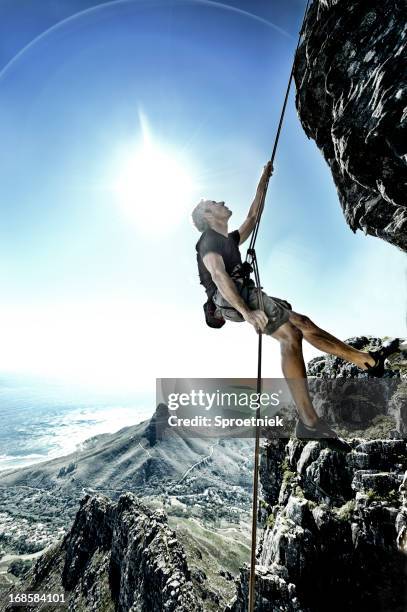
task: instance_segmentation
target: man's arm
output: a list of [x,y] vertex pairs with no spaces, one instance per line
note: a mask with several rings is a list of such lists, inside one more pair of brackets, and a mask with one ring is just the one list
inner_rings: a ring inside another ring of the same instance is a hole
[[258,211],[261,204],[263,194],[267,181],[272,174],[273,168],[270,161],[264,166],[264,169],[258,185],[255,197],[251,205],[247,218],[239,228],[240,240],[239,244],[241,244],[249,237],[253,230],[256,220]]
[[203,258],[203,262],[210,273],[213,281],[224,298],[242,315],[244,319],[255,327],[256,331],[263,331],[268,321],[266,314],[261,310],[251,310],[240,296],[232,279],[226,271],[223,259],[220,254],[213,252],[208,252]]

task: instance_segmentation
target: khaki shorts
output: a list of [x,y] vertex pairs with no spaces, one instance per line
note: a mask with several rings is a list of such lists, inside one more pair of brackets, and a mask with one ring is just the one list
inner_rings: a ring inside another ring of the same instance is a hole
[[[270,297],[262,290],[264,310],[268,318],[268,322],[263,333],[270,335],[289,319],[289,314],[292,310],[291,304],[284,300],[274,297]],[[223,297],[221,293],[217,290],[212,299],[225,320],[237,322],[241,322],[245,320],[240,313],[229,304]],[[243,288],[241,280],[234,280],[238,292],[250,309],[254,310],[259,308],[258,292],[254,284]]]

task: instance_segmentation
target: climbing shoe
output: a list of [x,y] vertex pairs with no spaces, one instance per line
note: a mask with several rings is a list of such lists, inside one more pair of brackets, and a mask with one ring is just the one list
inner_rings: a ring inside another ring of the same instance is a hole
[[332,449],[344,452],[348,452],[351,450],[351,446],[344,440],[337,435],[337,434],[323,419],[319,418],[316,424],[312,427],[308,426],[299,419],[298,420],[296,426],[296,438],[304,440],[316,440],[322,442],[323,440],[325,444]]
[[375,364],[372,366],[365,362],[367,369],[367,373],[369,377],[382,377],[385,370],[384,363],[388,356],[393,353],[398,349],[399,345],[399,341],[397,338],[396,341],[392,342],[388,345],[376,351],[368,351],[368,354],[375,360]]
[[312,427],[305,424],[302,420],[298,419],[296,426],[296,437],[300,439],[313,439],[317,440],[319,439],[338,438],[338,435],[336,433],[323,419],[319,418],[316,424]]

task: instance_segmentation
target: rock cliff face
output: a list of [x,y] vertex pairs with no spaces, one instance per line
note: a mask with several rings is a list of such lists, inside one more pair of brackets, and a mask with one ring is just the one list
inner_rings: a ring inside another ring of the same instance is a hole
[[[407,529],[407,495],[405,471],[407,464],[406,441],[400,440],[352,441],[352,451],[346,453],[330,448],[329,444],[313,441],[306,443],[297,440],[283,441],[269,441],[263,451],[261,474],[263,489],[262,519],[266,528],[261,536],[257,554],[256,589],[256,612],[298,611],[355,610],[367,609],[386,612],[403,612],[407,605],[405,573],[407,566]],[[229,612],[242,612],[247,610],[248,584],[248,566],[242,568],[235,601],[228,608]]]
[[331,169],[346,220],[353,231],[359,229],[407,250],[407,170],[406,166],[407,116],[406,22],[405,17],[406,6],[404,0],[372,0],[368,3],[354,0],[313,0],[306,20],[302,43],[296,56],[295,79],[297,88],[296,103],[300,119],[307,136],[315,140]]
[[[164,511],[152,511],[145,506],[133,495],[129,493],[120,497],[117,504],[102,496],[85,496],[82,502],[71,530],[61,543],[48,550],[34,567],[24,587],[26,591],[67,592],[68,610],[76,612],[95,610],[99,612],[128,611],[159,611],[200,612],[202,606],[195,595],[184,551],[172,530],[168,526]],[[39,605],[34,610],[48,609]]]
[[[271,440],[264,444],[260,460],[261,504],[259,517],[262,528],[258,542],[256,565],[256,612],[316,612],[371,609],[377,612],[401,612],[407,609],[407,443],[399,431],[389,431],[400,439],[351,439],[349,451],[338,449],[327,441]],[[316,377],[314,387],[319,412],[332,423],[345,403],[343,398],[334,398],[328,403],[322,400],[319,385],[341,376],[346,393],[358,394],[360,383],[374,384],[371,379],[363,381],[364,373],[341,360],[330,356],[321,356],[309,362],[308,373]],[[387,413],[376,416],[383,418],[389,415],[388,406],[397,403],[397,414],[392,414],[393,428],[398,419],[403,426],[407,410],[406,393],[407,353],[403,349],[404,343],[389,339],[396,351],[388,358],[383,389],[373,387]],[[243,612],[247,611],[249,570],[245,565],[236,583],[237,593],[226,612]],[[378,347],[383,344],[380,339],[360,337],[346,341],[359,348]],[[396,398],[386,396],[389,381],[398,382]],[[360,410],[357,417],[363,419],[364,411]],[[369,431],[381,428],[377,423]]]

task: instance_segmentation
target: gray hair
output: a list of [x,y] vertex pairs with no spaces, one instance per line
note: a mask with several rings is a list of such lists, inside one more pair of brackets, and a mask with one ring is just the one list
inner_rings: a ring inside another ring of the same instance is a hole
[[202,232],[206,230],[210,227],[208,222],[204,215],[207,211],[207,207],[206,207],[208,200],[202,200],[197,204],[192,212],[192,219],[193,223],[198,230],[198,231]]

